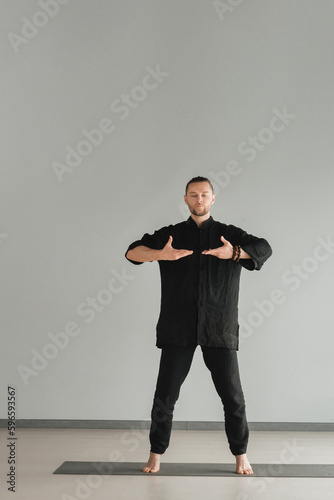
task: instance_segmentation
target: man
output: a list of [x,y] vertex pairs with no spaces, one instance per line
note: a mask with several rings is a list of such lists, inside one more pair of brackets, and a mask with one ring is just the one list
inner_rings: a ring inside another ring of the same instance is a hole
[[130,244],[125,257],[134,264],[158,261],[161,275],[161,309],[157,327],[157,347],[161,348],[161,359],[151,415],[150,441],[151,447],[149,459],[142,471],[152,473],[159,472],[161,456],[169,446],[174,406],[179,396],[180,388],[189,371],[196,347],[200,344],[205,364],[210,371],[216,389],[223,403],[225,418],[225,428],[230,450],[236,458],[236,472],[240,474],[253,474],[252,469],[246,454],[249,432],[246,418],[245,403],[240,380],[237,357],[238,343],[238,323],[237,308],[241,268],[258,271],[273,252],[267,241],[248,234],[240,228],[215,221],[209,213],[215,198],[212,185],[208,178],[198,176],[187,183],[184,199],[191,213],[187,221],[161,228],[152,234],[145,234],[142,239]]

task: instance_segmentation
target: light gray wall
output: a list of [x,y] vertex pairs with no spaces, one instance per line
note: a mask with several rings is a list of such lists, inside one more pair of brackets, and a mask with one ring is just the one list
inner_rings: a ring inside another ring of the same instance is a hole
[[[266,0],[214,2],[210,0],[145,0],[43,1],[22,0],[2,5],[1,176],[0,244],[1,260],[1,397],[4,402],[8,384],[17,385],[18,418],[67,419],[149,419],[160,351],[155,347],[155,326],[159,313],[160,287],[157,263],[133,266],[123,258],[128,243],[155,229],[184,219],[183,192],[185,183],[194,175],[208,175],[214,181],[218,198],[211,213],[216,220],[234,224],[269,240],[275,253],[259,273],[243,271],[240,302],[241,338],[239,361],[249,421],[333,422],[333,288],[334,254],[333,243],[333,79],[334,3],[330,0]],[[175,420],[221,420],[221,406],[198,350],[175,413]],[[88,297],[97,297],[105,303],[93,317],[92,306],[84,305]],[[83,132],[100,127],[105,131],[90,138],[97,143],[91,146]],[[132,93],[131,104],[125,109],[117,99]],[[70,146],[86,156],[66,158]],[[250,152],[252,137],[257,137],[258,145]],[[64,331],[57,337],[62,349],[49,336]],[[6,405],[2,405],[0,418],[6,418]],[[147,76],[156,70],[161,76]]]

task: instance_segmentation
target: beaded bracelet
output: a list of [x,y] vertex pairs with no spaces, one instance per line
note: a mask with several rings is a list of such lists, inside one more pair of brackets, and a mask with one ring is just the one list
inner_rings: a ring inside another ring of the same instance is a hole
[[237,245],[233,246],[233,252],[232,259],[237,262],[240,260],[241,249],[240,245]]
[[236,260],[238,263],[240,259],[241,249],[240,245],[237,245],[237,253]]

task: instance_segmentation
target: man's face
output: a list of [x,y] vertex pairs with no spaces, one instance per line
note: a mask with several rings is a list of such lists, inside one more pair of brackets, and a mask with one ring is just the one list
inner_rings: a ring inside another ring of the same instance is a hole
[[189,209],[192,214],[198,216],[203,216],[209,213],[211,206],[214,202],[215,196],[212,191],[210,184],[207,182],[197,182],[191,183],[188,187],[187,194],[183,197]]

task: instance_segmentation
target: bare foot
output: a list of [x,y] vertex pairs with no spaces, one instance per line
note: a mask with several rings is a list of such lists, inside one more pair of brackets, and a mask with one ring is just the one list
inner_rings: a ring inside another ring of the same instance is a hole
[[155,473],[159,471],[160,469],[160,463],[161,455],[150,452],[149,460],[148,461],[144,468],[141,470],[144,472],[149,473],[147,472],[154,473]]
[[246,453],[241,455],[236,455],[236,472],[239,474],[253,474],[253,471],[251,466],[248,460]]

